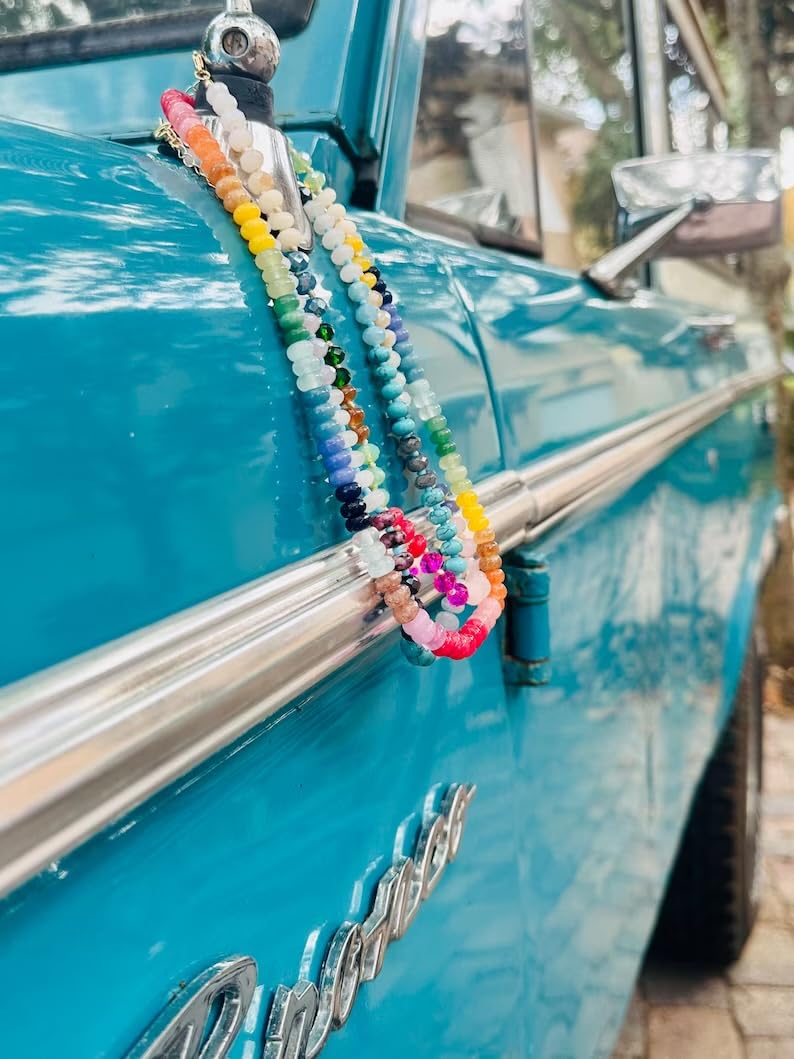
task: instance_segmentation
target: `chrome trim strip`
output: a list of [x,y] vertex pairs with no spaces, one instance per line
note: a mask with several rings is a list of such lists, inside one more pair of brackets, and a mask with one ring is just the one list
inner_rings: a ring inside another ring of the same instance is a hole
[[[0,692],[0,894],[9,891],[328,676],[357,653],[381,640],[395,627],[387,614],[371,620],[373,599],[366,576],[346,544],[331,549],[17,683]],[[529,466],[523,472],[504,472],[479,484],[478,489],[505,550],[540,536],[584,505],[595,503],[637,477],[744,396],[779,377],[778,369],[745,372],[715,389]]]

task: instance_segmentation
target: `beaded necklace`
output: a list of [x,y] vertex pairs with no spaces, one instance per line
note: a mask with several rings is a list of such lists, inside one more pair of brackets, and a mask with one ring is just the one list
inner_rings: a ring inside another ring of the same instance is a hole
[[[403,629],[403,648],[410,661],[425,666],[440,656],[464,659],[476,651],[500,615],[505,594],[498,545],[457,451],[440,406],[415,358],[409,337],[393,304],[393,298],[353,222],[308,158],[292,150],[292,161],[303,184],[306,212],[355,304],[373,372],[405,469],[414,475],[439,543],[439,551],[425,553],[426,543],[398,508],[385,509],[389,496],[380,486],[386,475],[377,465],[378,449],[369,443],[363,410],[356,408],[349,368],[340,368],[346,355],[340,346],[332,346],[333,328],[322,319],[326,304],[316,296],[307,256],[297,252],[300,235],[291,214],[281,209],[282,199],[255,148],[244,116],[225,83],[212,81],[200,58],[196,74],[205,82],[206,98],[228,134],[229,148],[238,155],[236,167],[194,111],[194,99],[174,89],[162,94],[163,111],[178,140],[183,162],[203,175],[232,217],[262,273],[317,445],[349,531],[375,586]],[[456,579],[466,571],[471,542],[460,541],[445,492],[428,466],[410,411],[412,401],[428,425],[441,465],[477,549],[481,583],[467,586]],[[433,573],[447,612],[434,621],[413,597],[420,586],[408,569],[420,555],[423,571]],[[459,631],[454,613],[460,611],[471,594],[478,607]]]

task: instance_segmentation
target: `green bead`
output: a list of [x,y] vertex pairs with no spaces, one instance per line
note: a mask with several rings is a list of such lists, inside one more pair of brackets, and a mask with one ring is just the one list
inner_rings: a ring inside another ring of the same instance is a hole
[[345,359],[345,351],[339,347],[331,345],[328,349],[325,355],[325,363],[335,367],[337,367],[342,364]]
[[[280,316],[280,326],[286,329],[298,328],[303,326],[303,321],[304,315],[302,311],[290,308],[284,311]],[[297,296],[295,300],[297,301]]]
[[346,386],[351,382],[351,374],[346,368],[339,368],[336,373],[334,384],[339,388]]
[[279,301],[293,294],[294,290],[294,286],[287,281],[281,280],[275,280],[266,284],[267,292],[274,301]]
[[323,341],[331,341],[334,336],[334,329],[329,323],[322,323],[318,329],[317,334]]
[[433,433],[440,431],[447,427],[448,423],[446,418],[442,415],[438,415],[428,420],[426,425],[429,431]]
[[[300,305],[299,299],[295,294],[278,296],[274,300],[274,310],[277,316],[283,320],[287,314],[294,313],[299,309]],[[286,321],[283,326],[290,326]]]
[[302,327],[282,328],[283,339],[287,347],[296,342],[306,340],[312,338],[307,330]]
[[431,440],[435,446],[451,442],[452,438],[452,432],[446,427],[439,430],[431,430]]
[[436,452],[439,457],[442,457],[446,455],[451,455],[457,451],[456,445],[451,442],[436,445]]
[[307,188],[312,192],[316,194],[320,192],[325,185],[326,179],[324,174],[312,171],[307,174],[304,179],[304,182]]

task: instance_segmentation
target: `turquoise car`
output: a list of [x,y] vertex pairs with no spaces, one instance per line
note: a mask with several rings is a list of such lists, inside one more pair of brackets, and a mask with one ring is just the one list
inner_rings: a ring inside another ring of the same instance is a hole
[[[3,987],[3,1054],[23,1059],[351,1059],[609,1058],[646,949],[723,965],[740,952],[758,907],[762,638],[756,598],[776,548],[779,505],[771,427],[779,368],[770,337],[748,293],[749,252],[777,239],[781,202],[774,156],[729,148],[726,95],[694,2],[658,7],[654,0],[260,0],[230,0],[227,11],[178,0],[19,0],[0,9],[0,483],[4,499],[0,743],[0,974]],[[289,327],[293,343],[324,341],[330,351],[317,370],[352,458],[310,440],[320,420],[283,352]],[[412,519],[385,523],[404,633],[371,586],[375,560],[356,548],[384,509],[378,489]],[[508,596],[492,634],[464,636],[444,573],[465,568],[490,599]],[[419,447],[422,416],[459,492],[440,493]],[[385,415],[367,359],[379,348],[398,386]],[[413,541],[458,526],[440,574]],[[267,301],[283,259],[295,275]],[[433,657],[442,642],[471,657]],[[317,330],[303,339],[296,313]]]

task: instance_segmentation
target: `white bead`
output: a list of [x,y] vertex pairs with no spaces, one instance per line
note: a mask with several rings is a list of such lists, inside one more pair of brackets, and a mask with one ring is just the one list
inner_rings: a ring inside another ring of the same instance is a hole
[[345,443],[346,447],[351,448],[358,443],[358,436],[354,430],[346,430],[342,432],[342,437]]
[[324,385],[319,375],[314,374],[312,375],[302,375],[297,381],[297,388],[302,392],[306,392],[310,390],[319,388]]
[[329,402],[331,405],[338,406],[342,404],[344,400],[344,396],[339,388],[333,388],[329,397]]
[[376,315],[374,322],[375,326],[386,328],[391,321],[391,318],[387,312],[380,310]]
[[272,212],[268,217],[268,222],[272,230],[277,231],[288,229],[294,226],[294,217],[290,212],[284,211]]
[[357,229],[355,223],[347,217],[343,220],[338,222],[336,226],[338,228],[346,234],[344,235],[353,235],[357,234]]
[[438,405],[422,405],[418,413],[424,422],[441,414],[441,407]]
[[240,168],[247,174],[251,174],[260,169],[264,163],[264,156],[259,150],[250,147],[242,153],[239,162]]
[[346,215],[346,208],[340,203],[336,203],[329,206],[327,211],[329,216],[333,217],[335,221],[342,220]]
[[394,560],[387,555],[383,560],[368,567],[368,574],[373,579],[387,575],[395,569]]
[[243,152],[251,147],[253,140],[251,132],[245,127],[234,129],[229,135],[229,145],[231,149],[237,152]]
[[350,415],[348,411],[341,407],[334,415],[334,419],[336,423],[342,426],[347,426],[350,422]]
[[374,489],[364,497],[364,502],[368,513],[384,507],[388,504],[389,499],[389,495],[384,489]]
[[288,252],[297,250],[300,244],[301,234],[296,228],[287,228],[279,233],[278,240],[282,250]]
[[245,127],[246,123],[246,117],[236,106],[234,109],[227,110],[221,117],[221,126],[225,131],[230,132],[234,129]]
[[304,211],[309,220],[313,222],[318,217],[325,212],[325,207],[315,199],[308,201],[304,206]]
[[313,344],[310,340],[300,340],[287,347],[286,354],[290,361],[298,360],[308,356],[314,356],[316,360],[316,355]]
[[343,243],[335,248],[331,255],[332,262],[338,267],[340,267],[351,261],[354,255],[353,247],[348,244]]
[[358,531],[352,535],[351,540],[355,547],[360,548],[371,542],[379,540],[379,535],[377,530],[373,527],[369,527],[365,529]]
[[464,558],[472,558],[476,553],[476,543],[473,538],[469,537],[469,538],[464,537],[462,541],[463,548],[460,554]]
[[303,327],[311,334],[315,334],[319,328],[322,321],[320,317],[314,314],[310,314],[306,313],[303,318]]
[[383,303],[382,301],[382,297],[379,292],[372,290],[369,295],[367,300],[369,304],[371,304],[377,307],[381,307]]
[[350,284],[360,279],[363,273],[362,268],[358,265],[351,262],[342,267],[339,273],[340,278],[345,284]]
[[406,385],[408,390],[415,397],[422,393],[430,392],[430,384],[428,380],[423,378]]
[[356,476],[356,483],[363,487],[369,487],[373,485],[374,481],[374,477],[371,471],[366,469],[358,472]]
[[261,169],[256,172],[250,174],[248,178],[248,187],[253,195],[258,196],[272,188],[273,182],[273,176]]
[[460,622],[456,615],[443,610],[438,616],[436,620],[437,624],[448,630],[454,631],[460,627]]
[[313,226],[317,235],[322,236],[333,228],[333,220],[325,213],[323,213],[314,220]]
[[266,214],[275,213],[281,210],[283,203],[283,195],[277,188],[272,188],[263,192],[258,199],[258,203],[260,207]]
[[[385,362],[398,370],[401,364],[401,360],[400,355],[393,351],[389,355],[389,359]],[[396,376],[395,379],[396,382]]]
[[332,250],[344,243],[344,234],[339,232],[334,228],[325,233],[322,238],[322,244],[325,249]]
[[298,377],[317,374],[319,365],[315,357],[303,358],[296,360],[292,363],[292,371]]
[[327,351],[328,343],[322,339],[315,336],[310,340],[314,349],[315,355],[322,359],[325,355]]
[[491,584],[485,574],[479,571],[476,576],[467,581],[467,586],[469,593],[469,597],[468,601],[471,605],[476,606],[487,598],[491,590]]
[[315,201],[322,205],[323,208],[326,208],[333,204],[336,200],[336,193],[333,188],[325,188],[317,195]]
[[336,369],[329,365],[323,364],[320,370],[320,374],[326,385],[331,385],[335,379],[336,373]]
[[355,450],[351,452],[351,465],[355,467],[359,467],[363,465],[366,461],[364,456],[359,450]]
[[231,94],[226,84],[222,82],[213,82],[206,87],[206,97],[207,101],[213,109],[221,100],[230,98]]
[[450,603],[447,597],[443,597],[441,603],[441,608],[446,612],[452,614],[460,614],[465,609],[464,605],[454,605]]
[[368,559],[377,560],[386,554],[386,547],[379,538],[374,541],[368,542],[360,546],[360,550],[363,558]]

